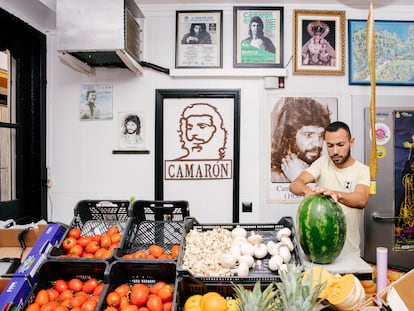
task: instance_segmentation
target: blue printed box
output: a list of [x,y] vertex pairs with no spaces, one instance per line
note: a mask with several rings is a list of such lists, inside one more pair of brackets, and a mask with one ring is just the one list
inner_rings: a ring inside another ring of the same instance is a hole
[[58,224],[48,224],[48,225],[39,238],[28,255],[25,258],[22,263],[16,271],[14,276],[19,277],[27,277],[30,282],[34,283],[36,273],[39,267],[47,257],[50,250],[53,246],[57,246],[60,242],[66,230],[64,227]]
[[31,285],[28,279],[24,277],[12,277],[5,288],[0,295],[0,310],[7,311],[11,310],[16,311],[22,310],[24,304],[32,289]]

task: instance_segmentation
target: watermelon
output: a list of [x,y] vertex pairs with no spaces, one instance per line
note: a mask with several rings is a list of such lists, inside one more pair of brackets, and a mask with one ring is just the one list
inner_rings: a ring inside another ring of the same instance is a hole
[[346,222],[344,213],[341,207],[329,197],[316,194],[306,197],[300,204],[297,213],[297,222],[299,241],[302,248],[305,254],[311,262],[323,264],[332,263],[339,255],[344,245],[346,234]]

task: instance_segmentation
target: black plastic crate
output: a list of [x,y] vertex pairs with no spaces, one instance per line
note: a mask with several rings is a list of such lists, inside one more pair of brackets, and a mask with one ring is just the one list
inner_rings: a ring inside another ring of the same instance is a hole
[[[131,206],[129,212],[130,218],[119,248],[115,256],[116,259],[120,259],[126,254],[130,254],[138,250],[147,250],[149,246],[155,244],[163,247],[166,253],[169,254],[170,250],[173,245],[180,245],[183,237],[184,229],[184,220],[189,214],[188,201],[135,201]],[[171,259],[156,259],[163,260],[171,261]],[[138,259],[141,260],[148,260],[146,259]]]
[[222,224],[201,224],[194,218],[188,217],[185,223],[185,231],[181,245],[180,253],[177,263],[177,271],[179,275],[192,277],[208,283],[227,282],[255,283],[255,281],[259,279],[264,282],[280,282],[280,278],[277,271],[271,271],[268,267],[270,256],[268,253],[266,257],[259,260],[255,260],[255,267],[251,268],[247,277],[241,277],[236,275],[220,276],[211,276],[195,275],[183,266],[183,262],[186,245],[186,237],[190,230],[196,230],[200,232],[221,228],[231,231],[238,226],[245,229],[248,233],[252,231],[258,234],[262,235],[264,244],[271,240],[276,241],[276,233],[280,230],[285,227],[289,228],[292,232],[291,237],[290,237],[294,246],[294,250],[291,253],[290,263],[302,265],[302,260],[298,244],[298,240],[294,225],[293,219],[290,217],[283,217],[276,223],[238,224],[240,223]]
[[116,260],[110,264],[110,265],[105,276],[105,285],[101,297],[97,306],[96,311],[103,310],[107,307],[106,296],[118,286],[124,284],[132,285],[137,283],[141,283],[150,287],[158,281],[162,281],[175,287],[176,281],[176,265],[172,263],[156,263],[152,264],[135,262],[130,260]]
[[37,293],[42,289],[51,288],[56,280],[61,279],[68,281],[73,278],[78,278],[84,282],[92,278],[96,278],[100,282],[104,282],[106,274],[109,268],[109,263],[103,261],[75,262],[63,259],[57,260],[50,259],[45,261],[40,267],[35,277],[35,282],[29,295],[24,304],[22,310],[26,309],[28,305],[34,302]]
[[[94,200],[81,200],[74,209],[74,217],[61,242],[57,247],[53,247],[49,253],[47,258],[55,258],[60,257],[66,253],[62,246],[62,244],[72,228],[79,228],[81,231],[81,236],[92,236],[96,234],[104,234],[110,227],[115,226],[119,229],[120,233],[123,235],[129,219],[128,213],[130,202],[126,200],[114,200],[110,201]],[[72,258],[75,260],[92,260],[89,258]],[[114,256],[109,257],[103,260],[112,260]]]
[[[183,276],[179,276],[177,277],[175,294],[173,304],[173,309],[176,311],[183,311],[185,302],[190,296],[198,294],[203,295],[209,292],[216,292],[225,298],[228,299],[236,298],[234,289],[233,285],[238,284],[243,285],[244,289],[252,290],[256,282],[238,282],[236,283],[228,282],[206,283],[195,278]],[[272,282],[264,282],[260,279],[260,286],[262,291],[266,289]],[[275,290],[277,285],[274,285]]]

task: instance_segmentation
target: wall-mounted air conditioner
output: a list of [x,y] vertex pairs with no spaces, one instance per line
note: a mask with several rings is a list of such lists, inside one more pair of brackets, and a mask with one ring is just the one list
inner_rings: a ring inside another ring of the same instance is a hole
[[136,73],[142,73],[142,68],[139,62],[142,58],[143,44],[143,29],[144,17],[134,0],[58,0],[56,3],[57,47],[59,55],[64,62],[80,72],[93,73],[95,67],[116,67],[127,68]]

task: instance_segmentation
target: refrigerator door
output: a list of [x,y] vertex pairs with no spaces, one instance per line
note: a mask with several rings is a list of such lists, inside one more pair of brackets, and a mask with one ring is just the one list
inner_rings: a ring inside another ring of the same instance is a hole
[[[410,151],[414,149],[412,144],[414,137],[414,113],[413,108],[385,108],[377,107],[376,112],[377,164],[378,169],[376,177],[376,194],[372,196],[364,212],[364,249],[363,256],[366,261],[376,264],[376,248],[382,246],[388,248],[388,263],[390,267],[407,271],[414,268],[414,238],[412,230],[414,221],[413,215],[414,207],[414,195],[407,179],[403,184],[401,168],[409,159]],[[369,108],[365,108],[365,162],[369,163],[371,148],[370,113]],[[414,164],[412,163],[411,173],[414,168]],[[410,174],[411,182],[414,174]],[[408,143],[405,147],[403,141]],[[400,118],[406,116],[405,120]],[[411,222],[411,229],[408,223]],[[411,209],[411,217],[409,212]]]

